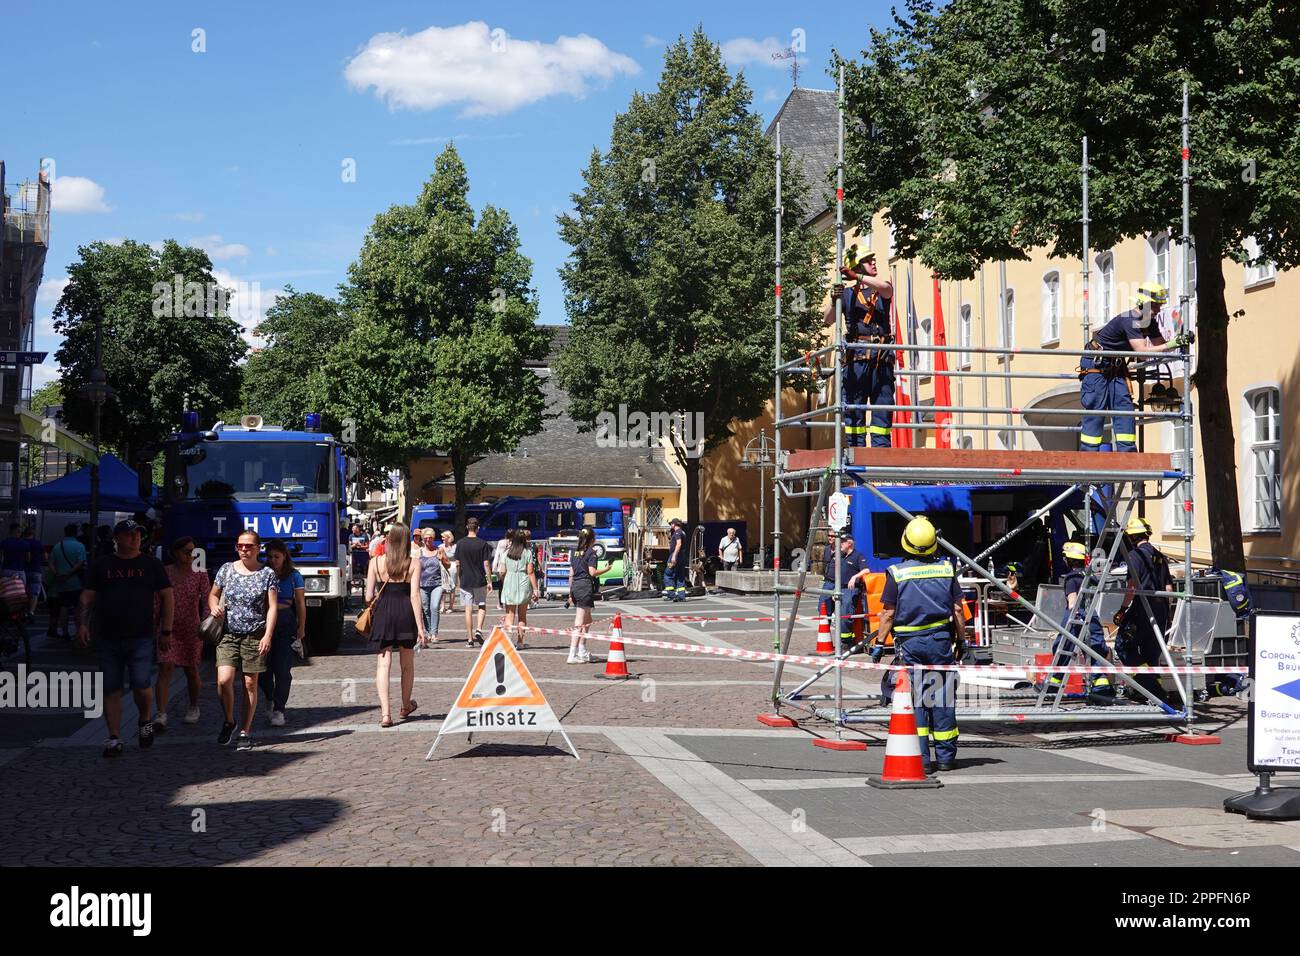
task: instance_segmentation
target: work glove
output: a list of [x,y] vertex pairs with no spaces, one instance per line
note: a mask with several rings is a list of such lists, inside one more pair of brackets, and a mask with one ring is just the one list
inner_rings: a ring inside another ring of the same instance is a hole
[[1122,627],[1127,612],[1123,609],[1121,609],[1116,611],[1113,617],[1113,623],[1117,628]]

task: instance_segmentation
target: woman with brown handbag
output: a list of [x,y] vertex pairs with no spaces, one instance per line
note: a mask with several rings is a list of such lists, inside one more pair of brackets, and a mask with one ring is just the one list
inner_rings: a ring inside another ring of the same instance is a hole
[[367,607],[357,625],[378,648],[376,686],[381,709],[381,727],[393,727],[390,711],[389,688],[392,650],[398,648],[401,673],[402,719],[408,718],[419,706],[411,696],[414,680],[415,647],[417,640],[427,641],[427,631],[421,612],[420,593],[418,587],[418,563],[411,555],[411,534],[408,526],[399,522],[390,528],[385,544],[384,554],[371,562],[367,574],[366,591]]

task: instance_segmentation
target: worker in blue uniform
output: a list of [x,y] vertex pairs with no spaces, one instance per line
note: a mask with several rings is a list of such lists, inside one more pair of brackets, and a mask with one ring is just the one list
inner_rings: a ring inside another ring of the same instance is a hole
[[1218,577],[1223,587],[1229,603],[1233,610],[1237,620],[1242,621],[1248,620],[1255,610],[1253,599],[1249,588],[1242,575],[1235,572],[1222,570],[1216,567],[1211,567],[1209,573]]
[[664,568],[664,578],[663,597],[667,600],[680,603],[686,601],[686,588],[688,561],[686,536],[681,519],[673,518],[670,522],[671,531],[666,562]]
[[[869,424],[864,406],[868,404],[889,406],[895,403],[894,349],[863,350],[849,348],[844,351],[840,401],[846,406],[844,413],[845,444],[849,447],[860,447],[869,444],[873,447],[891,447],[892,411],[872,410]],[[892,282],[878,276],[874,254],[857,255],[854,249],[846,250],[842,276],[852,284],[836,283],[833,294],[841,300],[844,319],[844,342],[849,343],[894,343],[891,326]],[[824,309],[823,321],[827,328],[835,323],[835,297]]]
[[927,773],[934,767],[941,771],[954,770],[958,743],[956,712],[957,672],[926,670],[925,665],[952,664],[962,656],[966,638],[962,592],[954,566],[946,559],[937,559],[938,535],[932,523],[923,515],[910,520],[902,536],[902,547],[912,557],[889,567],[883,588],[877,641],[883,644],[892,630],[898,660],[910,667],[912,694],[921,749]]
[[[1100,620],[1095,612],[1088,616],[1090,597],[1082,592],[1088,551],[1082,543],[1071,541],[1063,545],[1062,552],[1067,568],[1062,583],[1066,604],[1060,625],[1076,637],[1082,635],[1087,614],[1085,643],[1103,659],[1110,660],[1110,652]],[[1089,674],[1089,697],[1095,703],[1110,704],[1114,697],[1114,684],[1110,675],[1103,672]],[[1067,666],[1074,659],[1077,646],[1059,634],[1053,646],[1054,666]],[[1055,693],[1065,679],[1061,673],[1053,673],[1048,680],[1049,692]]]
[[[1086,346],[1087,351],[1163,353],[1181,348],[1190,341],[1190,336],[1180,335],[1167,343],[1159,330],[1158,319],[1161,308],[1168,300],[1168,289],[1157,283],[1149,282],[1141,284],[1133,298],[1133,308],[1116,316],[1100,328]],[[1083,415],[1079,450],[1100,451],[1104,436],[1105,411],[1134,412],[1135,406],[1128,381],[1129,361],[1123,356],[1088,356],[1081,360],[1079,368],[1081,406],[1090,414]],[[1115,452],[1137,451],[1137,420],[1129,414],[1112,418]]]
[[[835,592],[835,564],[838,559],[840,570],[840,590],[838,598],[842,611],[840,636],[842,649],[850,647],[855,643],[854,615],[863,613],[862,589],[860,582],[859,573],[868,569],[867,559],[855,547],[854,539],[848,535],[840,537],[837,544],[836,536],[832,533],[823,555],[823,591]],[[819,613],[829,620],[833,619],[836,598],[828,595],[823,595],[819,603]]]
[[[1121,607],[1113,618],[1118,631],[1115,646],[1117,658],[1127,667],[1162,666],[1165,662],[1157,632],[1162,637],[1167,633],[1171,614],[1170,599],[1154,596],[1150,592],[1173,592],[1173,582],[1167,559],[1150,541],[1152,530],[1146,519],[1134,515],[1125,526],[1125,538],[1129,550],[1126,558],[1128,587]],[[1135,681],[1158,698],[1165,697],[1157,675],[1147,674],[1134,677]],[[1137,591],[1147,592],[1144,603]]]

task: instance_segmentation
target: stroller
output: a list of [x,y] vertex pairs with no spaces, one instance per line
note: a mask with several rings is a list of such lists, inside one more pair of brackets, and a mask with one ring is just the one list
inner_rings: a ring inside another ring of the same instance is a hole
[[[27,668],[31,668],[31,641],[26,629],[27,595],[25,580],[19,576],[7,576],[0,579],[0,666],[13,658]],[[21,650],[21,660],[16,659]]]

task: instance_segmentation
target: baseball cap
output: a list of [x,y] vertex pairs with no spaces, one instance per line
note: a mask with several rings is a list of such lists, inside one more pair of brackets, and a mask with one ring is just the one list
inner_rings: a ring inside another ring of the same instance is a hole
[[675,517],[669,521],[670,526],[674,525],[681,526],[683,523],[681,519]]
[[114,535],[119,534],[136,532],[137,531],[144,532],[144,527],[133,519],[124,519],[115,525],[113,531]]

